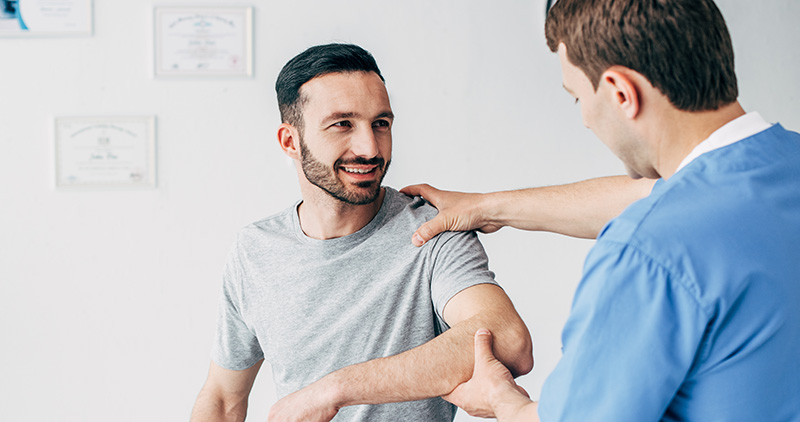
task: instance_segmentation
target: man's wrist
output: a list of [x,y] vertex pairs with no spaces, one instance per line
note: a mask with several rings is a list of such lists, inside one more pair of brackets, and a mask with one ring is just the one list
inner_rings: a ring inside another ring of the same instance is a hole
[[342,378],[338,371],[336,371],[327,375],[314,384],[317,384],[318,392],[321,396],[322,400],[327,403],[338,411],[338,410],[353,403],[348,403],[349,399],[345,387],[347,384],[342,382]]

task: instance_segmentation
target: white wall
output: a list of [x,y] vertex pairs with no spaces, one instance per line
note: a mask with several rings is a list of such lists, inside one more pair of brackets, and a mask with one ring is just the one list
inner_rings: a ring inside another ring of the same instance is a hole
[[[445,188],[482,191],[561,183],[624,171],[616,159],[581,124],[578,109],[562,90],[557,58],[547,50],[543,38],[544,1],[366,1],[249,1],[255,8],[255,78],[240,80],[164,81],[152,78],[152,5],[150,0],[95,0],[95,32],[91,38],[0,39],[0,364],[0,421],[185,421],[206,373],[213,334],[220,272],[236,230],[248,223],[282,209],[299,197],[295,175],[277,146],[274,133],[279,122],[273,87],[278,70],[290,58],[310,45],[338,41],[358,43],[373,53],[386,76],[396,116],[394,163],[386,183],[396,187],[425,181]],[[483,238],[493,267],[531,329],[535,341],[536,369],[520,381],[535,398],[560,355],[560,334],[590,241],[506,229]],[[157,190],[64,192],[53,189],[53,117],[65,115],[143,115],[157,115],[159,184]],[[718,0],[734,37],[742,104],[789,128],[800,129],[799,79],[800,3],[794,0]],[[264,420],[274,395],[268,371],[262,372],[251,398],[250,420]],[[202,0],[158,2],[158,4],[221,4]]]

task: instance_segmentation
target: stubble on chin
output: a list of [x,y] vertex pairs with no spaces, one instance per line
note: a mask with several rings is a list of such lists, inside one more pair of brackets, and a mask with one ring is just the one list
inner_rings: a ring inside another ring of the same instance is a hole
[[379,197],[381,185],[383,179],[389,166],[389,162],[384,164],[381,158],[379,168],[381,173],[380,177],[375,181],[361,182],[356,184],[354,188],[349,187],[339,177],[336,170],[342,163],[338,161],[330,168],[316,159],[310,152],[301,139],[301,164],[304,175],[308,181],[336,199],[351,205],[364,205],[372,203]]

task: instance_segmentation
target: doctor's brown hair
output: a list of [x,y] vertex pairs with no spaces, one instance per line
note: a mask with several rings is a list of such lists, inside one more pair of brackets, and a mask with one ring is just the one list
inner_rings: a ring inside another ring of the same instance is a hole
[[611,66],[620,65],[640,73],[665,95],[676,108],[685,111],[702,111],[715,110],[736,100],[739,94],[734,69],[734,56],[730,35],[721,13],[712,0],[558,0],[548,13],[545,30],[548,47],[555,53],[560,43],[565,43],[568,60],[584,72],[597,91],[601,76]]

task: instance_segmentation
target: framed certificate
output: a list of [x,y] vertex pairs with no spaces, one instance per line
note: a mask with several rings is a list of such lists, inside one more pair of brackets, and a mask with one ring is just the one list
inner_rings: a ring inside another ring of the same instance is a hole
[[66,35],[92,35],[92,0],[0,0],[0,37],[12,37]]
[[79,188],[152,187],[156,187],[155,132],[155,116],[143,117],[60,117],[55,119],[55,184],[58,189]]
[[157,77],[172,76],[252,76],[252,7],[222,7],[218,8],[198,7],[155,7],[154,12],[154,36],[155,46],[154,73]]

